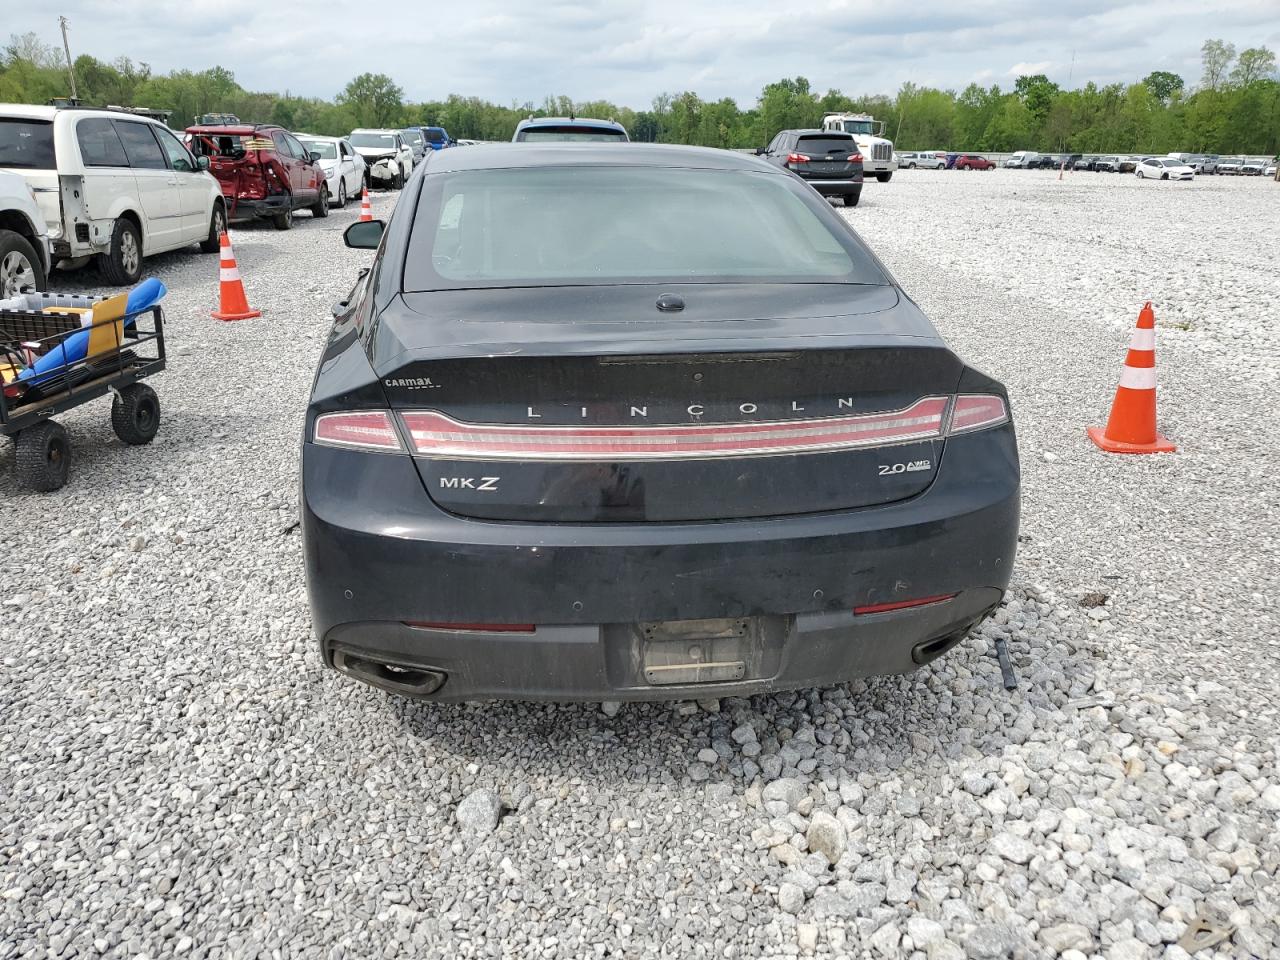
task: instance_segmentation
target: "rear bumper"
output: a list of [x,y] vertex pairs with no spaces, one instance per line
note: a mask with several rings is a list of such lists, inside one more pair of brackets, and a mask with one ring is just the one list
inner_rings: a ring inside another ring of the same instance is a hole
[[274,195],[259,199],[237,198],[224,195],[228,209],[228,220],[232,223],[242,222],[269,217],[289,210],[293,199],[287,194]]
[[[349,668],[362,659],[436,670],[447,677],[433,699],[661,699],[721,695],[835,683],[857,676],[908,671],[930,657],[912,651],[936,640],[939,654],[997,603],[1011,576],[1017,537],[1019,498],[1017,452],[1011,426],[949,440],[934,484],[916,498],[877,508],[775,519],[673,524],[536,524],[468,520],[443,512],[428,498],[410,458],[304,444],[301,485],[304,550],[313,623],[326,662],[377,684],[380,677]],[[645,676],[639,624],[708,618],[748,618],[759,633],[758,649],[742,676],[710,684],[654,685]],[[493,633],[408,627],[404,622],[534,624],[533,633]],[[954,594],[953,600],[905,610],[853,616],[857,606]]]
[[824,196],[837,196],[856,195],[860,194],[864,180],[860,178],[855,180],[834,180],[808,179],[804,181]]

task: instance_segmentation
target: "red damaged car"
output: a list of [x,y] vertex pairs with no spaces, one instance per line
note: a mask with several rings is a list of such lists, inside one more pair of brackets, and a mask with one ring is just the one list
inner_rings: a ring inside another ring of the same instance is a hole
[[961,170],[982,170],[993,169],[997,166],[995,163],[980,155],[962,154],[955,161],[954,168]]
[[329,200],[326,177],[316,155],[307,150],[297,138],[280,127],[266,124],[230,123],[213,125],[196,125],[187,128],[185,140],[195,155],[209,157],[210,171],[219,181],[225,199],[230,223],[263,218],[270,218],[277,229],[286,230],[292,226],[294,211],[306,208],[317,219],[328,216]]

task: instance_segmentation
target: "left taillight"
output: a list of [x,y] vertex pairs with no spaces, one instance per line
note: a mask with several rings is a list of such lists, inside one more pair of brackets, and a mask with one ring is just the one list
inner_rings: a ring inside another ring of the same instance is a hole
[[793,152],[788,154],[786,163],[805,163],[810,162],[810,156],[797,152]]
[[381,452],[399,453],[404,451],[390,414],[385,411],[343,411],[323,414],[316,418],[312,438],[316,444]]

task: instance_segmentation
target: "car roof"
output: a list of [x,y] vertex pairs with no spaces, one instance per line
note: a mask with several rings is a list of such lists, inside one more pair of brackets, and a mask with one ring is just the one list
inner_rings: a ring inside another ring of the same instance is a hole
[[625,128],[618,121],[579,117],[542,117],[538,118],[528,118],[519,122],[517,130],[541,126],[557,126],[574,125],[621,131],[625,132]]
[[840,138],[853,139],[853,134],[845,131],[835,130],[825,130],[818,128],[799,128],[780,131],[782,133],[800,135],[819,135],[825,138]]
[[293,135],[299,139],[323,141],[332,141],[336,142],[347,138],[343,137],[339,137],[298,132]]
[[185,128],[186,132],[217,133],[236,135],[249,135],[264,129],[283,129],[274,124],[262,124],[240,123],[238,124],[194,124]]
[[355,133],[395,134],[403,132],[404,128],[355,128],[350,132]]
[[712,148],[663,144],[635,143],[621,144],[552,142],[548,143],[479,143],[474,149],[436,151],[427,162],[426,173],[430,175],[460,171],[574,165],[591,166],[691,168],[760,172],[784,176],[792,175],[750,154]]
[[5,103],[0,103],[0,116],[19,117],[42,120],[53,120],[57,115],[78,114],[140,120],[156,123],[163,123],[156,118],[120,109],[100,108],[81,106],[63,106]]

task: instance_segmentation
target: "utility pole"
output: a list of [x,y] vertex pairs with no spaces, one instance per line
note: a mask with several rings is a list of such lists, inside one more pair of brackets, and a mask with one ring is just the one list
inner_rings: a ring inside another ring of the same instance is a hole
[[68,34],[67,36],[68,21],[65,16],[59,16],[59,20],[70,81],[71,97],[73,101],[78,99],[74,69],[69,47]]

